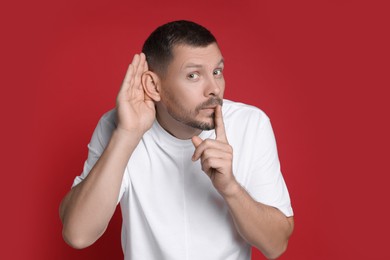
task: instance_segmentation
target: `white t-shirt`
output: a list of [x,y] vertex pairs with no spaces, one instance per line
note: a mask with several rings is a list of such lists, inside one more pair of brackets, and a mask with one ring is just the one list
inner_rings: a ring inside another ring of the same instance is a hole
[[[131,156],[125,171],[119,196],[123,219],[122,234],[122,247],[126,260],[151,260],[155,259],[178,260],[250,260],[251,248],[240,236],[236,230],[224,199],[214,188],[208,176],[202,171],[199,160],[195,162],[190,160],[195,148],[190,140],[181,140],[174,137],[167,132],[155,121],[151,129],[146,132]],[[288,191],[281,173],[275,140],[269,118],[258,108],[240,103],[224,100],[223,115],[227,138],[233,149],[233,172],[237,180],[249,193],[257,201],[277,208],[287,216],[293,215]],[[115,127],[115,111],[111,110],[101,118],[89,145],[89,153],[82,175],[76,178],[73,185],[80,183],[87,175],[105,148]],[[202,131],[199,137],[215,139],[215,131]]]

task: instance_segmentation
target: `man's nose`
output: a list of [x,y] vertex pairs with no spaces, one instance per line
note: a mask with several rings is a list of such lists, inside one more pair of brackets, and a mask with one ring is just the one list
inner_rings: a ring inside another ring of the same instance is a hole
[[206,96],[218,96],[221,92],[223,86],[220,85],[223,83],[219,82],[218,81],[218,80],[212,77],[210,77],[207,82],[206,91]]

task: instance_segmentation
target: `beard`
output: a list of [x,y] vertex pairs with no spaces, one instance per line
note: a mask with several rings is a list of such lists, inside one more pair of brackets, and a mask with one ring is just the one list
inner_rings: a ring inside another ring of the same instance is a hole
[[200,104],[193,110],[189,109],[182,103],[173,96],[171,95],[166,95],[168,102],[165,103],[168,113],[171,117],[177,121],[190,127],[202,130],[211,130],[215,128],[215,122],[214,120],[215,116],[215,112],[214,112],[207,116],[207,120],[202,121],[195,119],[202,109],[218,105],[222,106],[223,102],[222,98],[217,97],[213,97],[206,101]]

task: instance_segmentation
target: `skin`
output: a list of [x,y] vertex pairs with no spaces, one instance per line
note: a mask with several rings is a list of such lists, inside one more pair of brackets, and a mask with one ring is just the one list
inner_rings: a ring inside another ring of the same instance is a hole
[[222,100],[225,87],[225,83],[223,75],[223,70],[224,66],[222,54],[216,44],[212,44],[204,48],[195,48],[181,45],[174,47],[173,51],[174,59],[169,65],[163,78],[153,73],[147,74],[153,79],[154,85],[145,84],[147,87],[147,94],[156,100],[157,119],[163,128],[179,139],[189,139],[193,136],[200,134],[201,131],[207,129],[214,129],[214,118],[215,108],[218,104],[222,104]]
[[[217,44],[212,44],[206,47],[192,47],[184,45],[175,46],[173,50],[174,58],[168,67],[164,78],[148,70],[144,54],[136,55],[129,67],[117,98],[117,106],[118,124],[105,150],[85,180],[70,191],[63,200],[60,207],[60,214],[63,225],[63,235],[66,242],[77,248],[83,248],[95,242],[104,232],[115,210],[123,173],[129,158],[145,132],[149,129],[156,117],[161,126],[178,139],[191,139],[194,147],[193,161],[201,160],[202,169],[209,177],[215,188],[226,201],[238,232],[246,241],[259,249],[268,258],[273,259],[281,255],[286,249],[288,240],[293,230],[293,218],[287,218],[277,209],[255,201],[236,180],[232,171],[233,148],[229,145],[224,126],[221,106],[225,85],[223,74],[223,58]],[[198,136],[203,129],[214,129],[216,133],[216,139],[201,140]]]
[[137,54],[129,66],[120,90],[117,97],[117,104],[118,126],[113,132],[112,136],[106,148],[88,175],[83,182],[71,189],[69,193],[65,196],[60,206],[60,215],[63,225],[63,236],[65,241],[74,248],[84,248],[94,243],[104,232],[117,206],[117,200],[125,168],[132,153],[141,139],[143,134],[151,127],[156,114],[153,101],[145,95],[141,84],[140,83],[142,74],[148,69],[145,60],[145,56]]

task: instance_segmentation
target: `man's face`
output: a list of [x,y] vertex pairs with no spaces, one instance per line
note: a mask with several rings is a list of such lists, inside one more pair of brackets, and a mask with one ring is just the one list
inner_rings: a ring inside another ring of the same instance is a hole
[[173,59],[168,66],[165,76],[161,81],[161,98],[162,108],[166,110],[167,114],[178,122],[190,127],[203,130],[209,130],[214,128],[214,112],[215,108],[218,104],[222,105],[222,100],[225,87],[225,82],[223,74],[224,63],[222,55],[216,43],[212,43],[206,47],[193,47],[186,45],[178,45],[173,48]]

